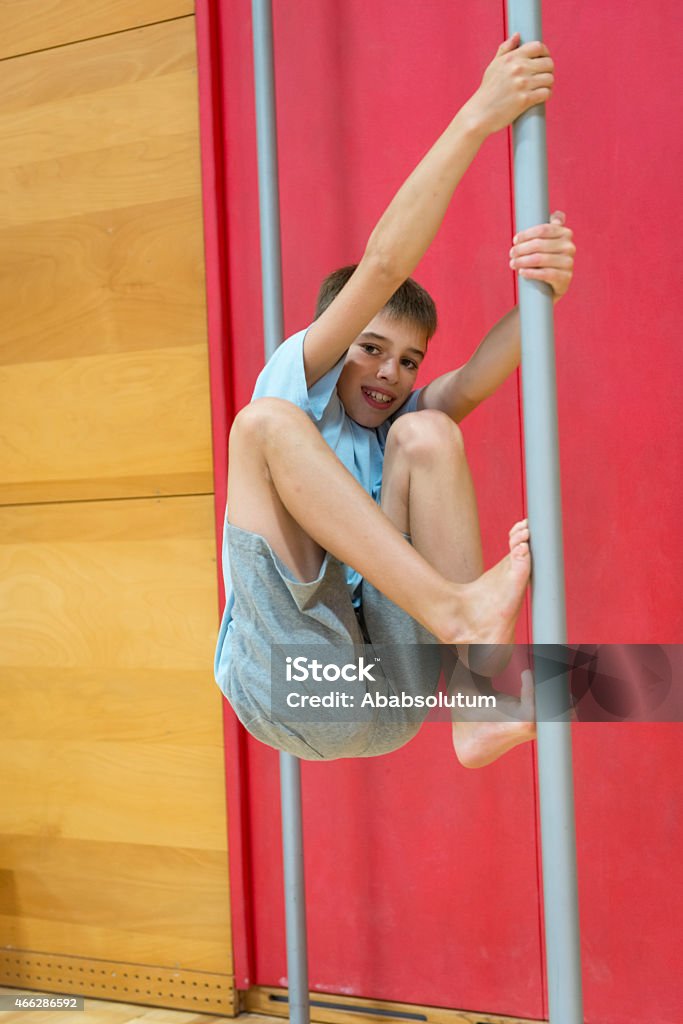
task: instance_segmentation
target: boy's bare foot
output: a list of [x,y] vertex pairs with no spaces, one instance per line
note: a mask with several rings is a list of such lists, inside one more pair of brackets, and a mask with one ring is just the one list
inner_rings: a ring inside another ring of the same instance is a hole
[[458,656],[463,665],[470,671],[480,676],[491,678],[502,674],[510,663],[514,650],[514,643],[505,644],[462,644],[456,645]]
[[472,583],[458,586],[457,609],[450,619],[450,626],[445,619],[440,633],[435,630],[435,634],[443,643],[470,645],[505,645],[513,642],[516,622],[530,575],[531,562],[530,558],[528,521],[525,519],[515,524],[509,534],[510,554]]
[[522,717],[526,720],[484,721],[469,721],[461,719],[452,723],[452,738],[456,755],[463,766],[469,768],[478,768],[490,764],[516,746],[535,738],[536,733],[533,674],[527,670],[521,673],[522,679],[521,695],[519,700],[502,695],[498,697],[500,715],[504,715],[506,707],[509,714]]

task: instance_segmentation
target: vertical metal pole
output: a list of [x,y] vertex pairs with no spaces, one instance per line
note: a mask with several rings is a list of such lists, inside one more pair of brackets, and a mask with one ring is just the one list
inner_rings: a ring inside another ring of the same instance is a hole
[[[252,0],[252,14],[258,159],[258,170],[265,358],[269,358],[283,339],[283,328],[280,228],[273,53],[272,13],[270,0]],[[288,976],[290,1019],[295,1024],[306,1024],[310,1021],[306,931],[300,761],[289,754],[280,753],[280,770]]]
[[[532,617],[534,644],[565,644],[566,624],[552,294],[550,287],[541,282],[519,279],[519,298],[522,338],[522,370],[526,475],[533,564]],[[561,675],[540,684],[537,676],[538,754],[548,997],[551,1024],[583,1024],[582,994],[571,739],[570,724],[556,711],[567,706],[568,677]],[[549,215],[545,120],[545,104],[525,112],[513,125],[516,231],[548,221]],[[541,0],[508,0],[508,33],[520,32],[522,43],[542,39]]]
[[289,1019],[295,1024],[309,1024],[310,1019],[304,873],[300,762],[295,756],[280,752],[280,773],[284,866],[288,979]]
[[274,77],[272,13],[270,0],[252,0],[252,17],[254,60],[260,227],[265,360],[269,359],[282,341],[284,333],[282,287],[276,117]]

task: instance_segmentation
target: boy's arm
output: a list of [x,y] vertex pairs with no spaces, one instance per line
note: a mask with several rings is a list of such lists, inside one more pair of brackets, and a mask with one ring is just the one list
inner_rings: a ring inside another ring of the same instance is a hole
[[490,396],[519,365],[520,357],[520,342],[519,313],[516,306],[510,311],[490,330],[469,360],[462,366],[438,377],[423,388],[418,399],[418,409],[436,409],[444,412],[456,422],[460,422],[486,398]]
[[[439,409],[458,423],[498,388],[519,365],[521,350],[519,311],[516,306],[492,328],[467,362],[459,368],[443,375],[428,384],[420,393],[418,408]],[[549,223],[527,229],[515,236],[510,254],[510,266],[526,278],[545,281],[553,289],[553,301],[557,302],[566,292],[572,280],[575,249],[572,231],[565,226],[565,214],[560,210],[551,215]]]
[[304,362],[307,385],[311,386],[336,364],[355,339],[382,308],[402,282],[410,276],[427,249],[441,224],[455,189],[487,136],[511,123],[524,111],[547,100],[551,94],[553,82],[553,63],[544,44],[532,41],[521,46],[518,33],[501,45],[485,72],[480,87],[465,104],[400,189],[374,229],[358,267],[345,287],[307,332],[304,344]]

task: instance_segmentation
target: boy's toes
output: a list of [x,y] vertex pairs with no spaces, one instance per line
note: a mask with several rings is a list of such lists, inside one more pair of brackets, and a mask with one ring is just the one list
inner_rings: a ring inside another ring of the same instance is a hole
[[514,526],[510,532],[509,541],[510,552],[514,551],[520,544],[528,542],[530,536],[528,527],[525,525],[526,521],[523,523],[519,523]]
[[516,531],[520,529],[528,528],[528,519],[526,518],[522,520],[517,522],[513,526],[510,531],[510,536]]
[[514,559],[519,560],[528,559],[530,554],[529,544],[525,541],[520,541],[512,545],[511,543],[511,555]]
[[513,541],[517,541],[521,539],[527,540],[531,534],[527,526],[520,526],[513,530],[510,535],[511,542]]
[[515,523],[509,532],[509,537],[511,541],[520,534],[526,534],[528,537],[528,521],[524,520],[519,522]]

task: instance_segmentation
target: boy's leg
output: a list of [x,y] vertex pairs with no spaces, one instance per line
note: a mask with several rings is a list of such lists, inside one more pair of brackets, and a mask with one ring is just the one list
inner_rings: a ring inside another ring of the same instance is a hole
[[392,425],[387,441],[382,486],[381,508],[402,532],[410,534],[413,544],[425,559],[449,579],[462,584],[474,580],[483,573],[483,559],[476,497],[460,430],[448,416],[438,411],[427,410],[401,417]]
[[[399,530],[410,535],[414,545],[427,561],[453,581],[464,583],[477,578],[483,567],[481,541],[475,493],[460,430],[450,418],[437,411],[427,410],[401,417],[392,425],[387,442],[382,487],[382,508]],[[533,723],[510,721],[503,711],[501,722],[466,721],[461,717],[453,721],[453,741],[458,757],[465,766],[475,767],[490,763],[517,744],[534,737]],[[502,671],[509,659],[510,651],[502,644],[491,648],[459,649],[473,662],[472,669],[490,676]],[[475,685],[469,671],[444,649],[444,671],[460,691],[478,695],[482,692],[480,685]],[[511,547],[515,544],[517,536],[528,537],[528,531],[514,527],[510,537]],[[523,692],[525,711],[529,705],[529,689],[527,685]],[[496,693],[503,705],[510,699]]]
[[511,636],[529,575],[529,545],[520,540],[511,555],[467,587],[449,581],[412,547],[335,456],[304,412],[290,403],[276,399],[261,399],[246,407],[236,419],[231,432],[228,489],[229,520],[234,526],[261,534],[290,569],[301,579],[311,579],[317,573],[325,550],[356,569],[376,587],[444,642],[505,643]]
[[[382,509],[401,531],[410,535],[414,546],[439,572],[454,582],[466,583],[478,578],[483,571],[483,558],[476,496],[460,429],[447,415],[439,411],[426,410],[398,418],[392,427],[387,440],[382,487]],[[492,676],[502,671],[510,653],[500,645],[494,650],[477,649],[469,652],[465,644],[459,651],[465,662],[472,656],[472,669],[480,674]]]

